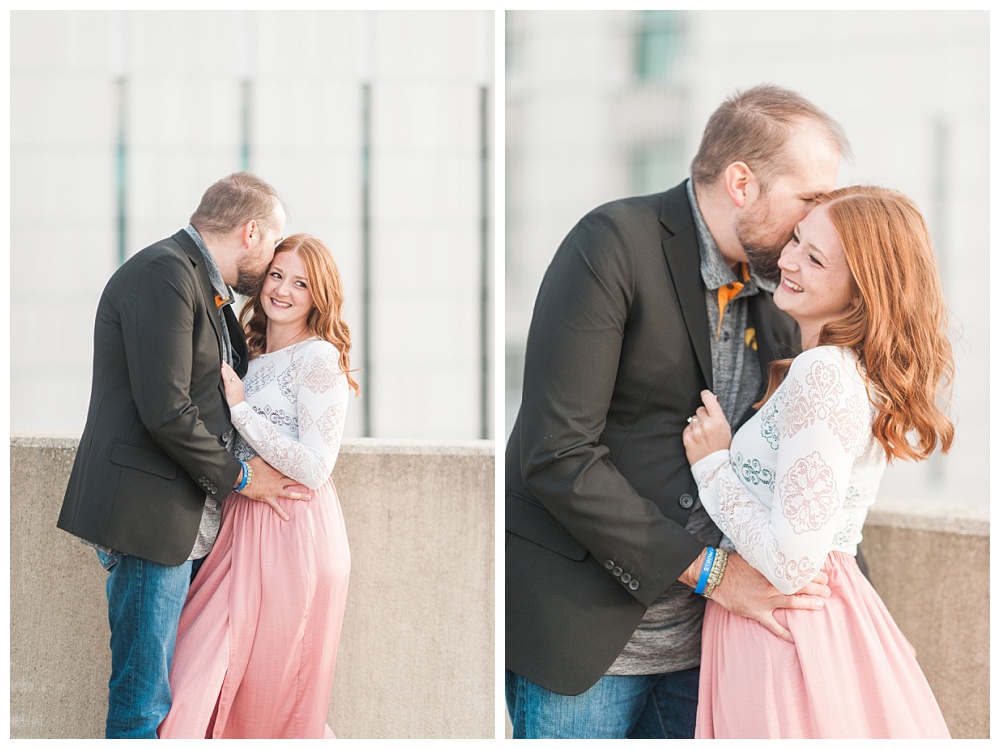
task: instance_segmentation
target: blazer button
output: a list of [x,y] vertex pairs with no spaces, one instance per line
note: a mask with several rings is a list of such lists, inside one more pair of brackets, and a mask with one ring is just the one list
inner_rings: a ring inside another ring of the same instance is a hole
[[693,507],[694,501],[690,494],[685,493],[680,496],[679,501],[680,506],[685,509],[689,509]]
[[630,590],[634,591],[638,589],[639,587],[639,581],[632,579],[628,586]]
[[613,561],[611,560],[606,560],[604,564],[604,566],[608,571],[612,570],[615,566]]
[[625,584],[629,583],[632,579],[630,574],[628,573],[624,573],[621,577],[621,581],[624,585]]
[[622,568],[616,566],[612,571],[612,574],[617,577],[621,576],[623,572]]

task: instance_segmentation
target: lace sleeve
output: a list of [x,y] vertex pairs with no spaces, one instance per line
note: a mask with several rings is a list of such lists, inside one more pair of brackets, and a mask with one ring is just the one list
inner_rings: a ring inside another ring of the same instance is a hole
[[[866,426],[865,416],[870,413],[863,385],[851,372],[837,349],[825,347],[825,351],[813,350],[797,357],[782,388],[765,408],[771,410],[762,414],[760,447],[777,451],[773,476],[762,475],[760,461],[738,455],[734,460],[728,451],[715,452],[692,466],[704,507],[742,556],[783,593],[790,594],[802,588],[817,574],[832,547],[837,528],[835,519],[844,502],[854,462],[855,453]],[[770,484],[774,496],[769,508],[750,491],[748,484]]]
[[346,377],[340,369],[336,350],[331,344],[309,346],[294,384],[295,409],[298,417],[298,440],[279,431],[263,417],[255,412],[245,400],[232,408],[233,424],[247,443],[271,466],[312,489],[318,488],[330,477],[338,455],[343,435],[349,388]]

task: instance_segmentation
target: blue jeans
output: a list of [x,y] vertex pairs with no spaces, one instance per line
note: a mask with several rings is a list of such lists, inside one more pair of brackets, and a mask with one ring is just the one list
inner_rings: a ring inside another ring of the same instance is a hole
[[664,674],[625,676],[604,676],[591,688],[578,696],[565,696],[550,691],[510,671],[506,670],[506,701],[513,728],[512,738],[693,738],[697,707],[699,667],[683,671]]
[[175,644],[178,622],[193,575],[191,561],[174,568],[118,552],[107,553],[97,550],[100,562],[109,573],[106,586],[111,637],[112,669],[109,684],[109,704],[106,725],[106,738],[157,738],[156,731],[172,705],[168,677]]

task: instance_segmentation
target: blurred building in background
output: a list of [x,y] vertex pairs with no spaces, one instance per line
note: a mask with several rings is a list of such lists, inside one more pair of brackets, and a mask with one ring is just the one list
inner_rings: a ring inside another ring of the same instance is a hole
[[524,344],[539,282],[560,241],[579,218],[598,205],[627,195],[660,192],[685,179],[708,116],[729,94],[762,83],[774,83],[801,93],[842,123],[852,144],[855,159],[842,167],[840,184],[871,183],[899,189],[917,201],[930,227],[953,320],[957,374],[953,407],[958,432],[951,454],[916,465],[902,464],[889,468],[881,493],[986,504],[989,484],[989,13],[984,11],[646,11],[509,11],[506,15],[506,180],[505,315],[506,431],[511,429],[520,399]]
[[352,361],[364,394],[350,405],[346,436],[469,439],[493,436],[492,348],[494,14],[490,11],[246,11],[14,11],[10,14],[11,430],[82,431],[89,399],[94,314],[103,286],[118,265],[141,248],[184,227],[208,185],[229,173],[247,168],[275,185],[289,207],[286,231],[316,234],[330,246],[343,274],[346,296],[344,315],[353,332]]

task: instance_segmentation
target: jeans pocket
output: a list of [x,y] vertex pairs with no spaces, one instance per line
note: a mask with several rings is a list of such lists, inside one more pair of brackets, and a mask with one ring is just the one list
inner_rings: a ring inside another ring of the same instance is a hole
[[100,549],[95,549],[100,562],[106,571],[110,572],[118,562],[122,556],[121,552],[115,551],[106,552]]

